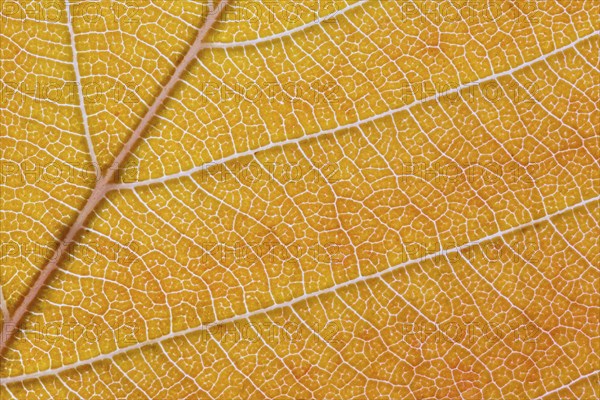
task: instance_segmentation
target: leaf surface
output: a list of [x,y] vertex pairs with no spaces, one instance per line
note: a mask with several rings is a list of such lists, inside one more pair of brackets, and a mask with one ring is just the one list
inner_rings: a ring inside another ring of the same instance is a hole
[[244,0],[195,2],[167,1],[37,3],[2,2],[2,264],[1,279],[3,338],[1,398],[254,399],[426,399],[594,399],[599,397],[600,249],[599,91],[600,3],[593,1],[490,2],[298,1],[263,2]]

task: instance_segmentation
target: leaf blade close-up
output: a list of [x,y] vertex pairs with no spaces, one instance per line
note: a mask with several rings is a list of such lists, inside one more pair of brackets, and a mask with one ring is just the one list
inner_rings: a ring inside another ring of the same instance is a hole
[[599,102],[600,98],[600,3],[593,1],[275,1],[3,1],[1,6],[2,226],[0,393],[3,398],[62,399],[593,399],[600,397],[600,242]]

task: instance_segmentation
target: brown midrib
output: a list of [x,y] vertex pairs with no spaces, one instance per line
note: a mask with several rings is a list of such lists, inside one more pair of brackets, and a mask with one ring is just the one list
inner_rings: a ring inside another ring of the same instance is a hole
[[218,6],[214,7],[199,30],[195,40],[155,100],[120,151],[111,165],[96,183],[84,207],[59,243],[52,257],[45,265],[36,278],[33,284],[21,301],[8,321],[5,321],[0,338],[0,357],[3,354],[8,344],[16,333],[23,318],[29,310],[31,305],[52,274],[57,269],[65,254],[65,250],[69,248],[68,244],[72,243],[90,216],[99,204],[105,197],[118,170],[136,146],[142,135],[174,88],[189,65],[195,59],[202,48],[203,41],[210,30],[218,20],[221,13],[230,0],[221,0]]

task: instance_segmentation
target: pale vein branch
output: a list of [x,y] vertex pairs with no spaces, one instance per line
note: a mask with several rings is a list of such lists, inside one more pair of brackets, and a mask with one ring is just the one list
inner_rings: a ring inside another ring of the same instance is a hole
[[106,360],[112,360],[118,355],[176,338],[210,329],[215,326],[234,322],[288,307],[312,298],[335,292],[346,287],[381,278],[393,272],[425,261],[438,259],[442,256],[446,256],[463,251],[467,249],[548,221],[551,219],[600,201],[600,195],[593,198],[585,200],[543,217],[484,237],[454,248],[446,249],[398,264],[369,275],[359,277],[310,293],[300,296],[285,302],[279,303],[232,317],[180,331],[167,334],[156,338],[118,349],[114,351],[53,369],[23,375],[0,379],[0,384],[7,384],[56,375],[66,371]]
[[541,400],[546,398],[550,395],[554,394],[560,391],[571,387],[577,383],[583,380],[590,379],[596,375],[600,374],[600,370],[597,370],[590,373],[583,375],[576,379],[575,379],[567,384],[564,385],[549,391],[542,395],[534,399],[535,400]]
[[6,321],[10,319],[10,315],[5,299],[2,286],[0,286],[0,307],[3,317],[3,321]]
[[275,40],[290,36],[298,32],[306,30],[314,26],[320,25],[322,22],[331,20],[344,14],[355,8],[362,6],[369,0],[360,0],[342,9],[329,14],[305,24],[286,31],[281,32],[273,35],[239,42],[219,42],[209,43],[202,45],[206,48],[215,49],[225,49],[252,46],[256,46],[259,44]]
[[209,162],[187,170],[157,178],[153,178],[142,181],[128,183],[116,184],[111,187],[111,190],[132,189],[138,187],[161,183],[185,177],[189,177],[195,173],[202,171],[215,166],[271,149],[299,143],[344,131],[354,128],[358,128],[368,123],[374,122],[431,101],[436,101],[442,98],[482,84],[491,81],[496,80],[504,76],[509,76],[519,71],[545,60],[549,57],[563,52],[574,47],[578,44],[599,34],[600,30],[580,38],[569,44],[518,66],[460,86],[413,102],[405,105],[365,119],[331,129],[309,134],[296,138],[268,144],[260,147],[237,153],[227,156],[215,161]]
[[28,292],[9,320],[5,322],[0,341],[0,355],[2,355],[8,344],[17,331],[21,321],[40,292],[65,255],[66,250],[76,237],[89,217],[104,198],[109,189],[117,171],[130,154],[164,102],[169,96],[183,74],[202,48],[202,43],[208,33],[218,20],[222,11],[230,0],[222,0],[214,11],[208,15],[203,25],[199,28],[196,39],[159,94],[123,147],[112,164],[98,180],[82,210],[63,238],[59,243],[52,257],[43,268]]
[[75,39],[75,35],[71,12],[71,5],[69,0],[65,0],[65,4],[68,30],[69,30],[72,54],[72,62],[76,79],[76,83],[78,95],[79,107],[81,112],[86,141],[94,170],[97,171],[98,165],[93,143],[89,127],[88,116],[85,107],[82,82],[78,61]]

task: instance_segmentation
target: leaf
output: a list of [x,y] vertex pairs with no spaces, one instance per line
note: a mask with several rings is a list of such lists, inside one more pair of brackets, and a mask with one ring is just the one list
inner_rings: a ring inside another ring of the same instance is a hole
[[96,399],[246,399],[426,399],[597,399],[600,395],[599,323],[600,201],[599,92],[600,3],[593,1],[486,2],[318,1],[96,1],[2,1],[2,266],[1,275],[2,335],[1,398]]

